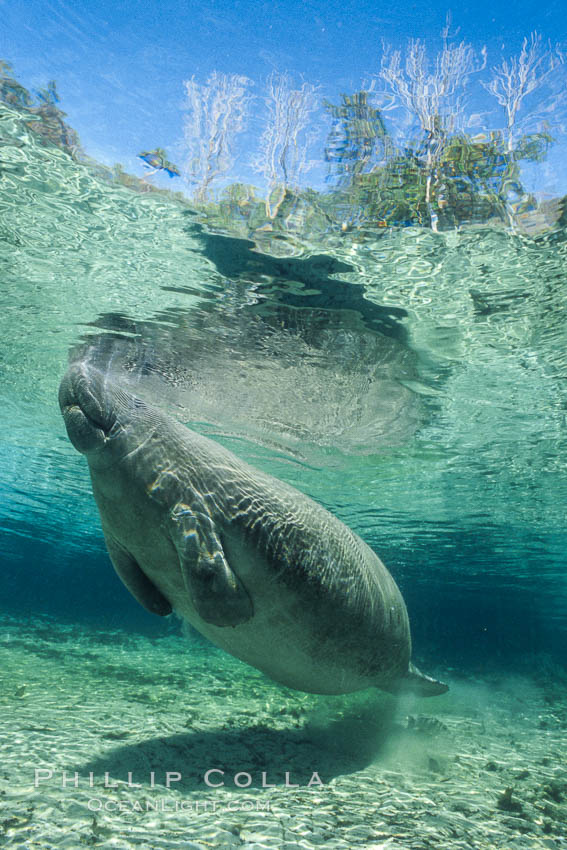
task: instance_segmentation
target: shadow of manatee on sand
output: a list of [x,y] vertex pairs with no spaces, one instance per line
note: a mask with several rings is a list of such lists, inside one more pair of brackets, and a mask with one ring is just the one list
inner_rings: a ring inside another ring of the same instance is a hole
[[[389,700],[383,704],[358,708],[345,714],[339,719],[328,722],[324,710],[315,714],[302,729],[275,730],[265,726],[253,726],[236,729],[199,730],[150,739],[113,748],[100,757],[73,768],[81,777],[93,772],[95,785],[103,785],[105,772],[109,774],[110,781],[128,782],[128,772],[132,773],[132,783],[140,783],[143,788],[150,788],[150,773],[154,772],[156,786],[166,786],[166,773],[180,773],[181,779],[170,786],[185,793],[198,790],[205,791],[215,785],[229,791],[242,792],[244,786],[236,784],[233,777],[240,773],[248,773],[252,778],[249,788],[262,788],[265,773],[264,785],[285,786],[287,771],[290,784],[306,787],[316,771],[324,785],[337,776],[361,771],[374,761],[395,728],[394,719],[395,701]],[[210,775],[211,786],[205,782],[205,774],[212,769],[219,771]],[[245,783],[246,776],[236,780]]]

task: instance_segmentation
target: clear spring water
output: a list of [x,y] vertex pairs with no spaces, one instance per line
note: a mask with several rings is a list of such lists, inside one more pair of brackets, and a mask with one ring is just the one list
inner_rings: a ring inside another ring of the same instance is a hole
[[[134,391],[325,505],[375,548],[401,587],[411,618],[415,658],[425,669],[469,679],[489,671],[523,675],[546,664],[564,666],[567,635],[567,472],[565,279],[567,227],[560,203],[551,222],[531,228],[493,217],[438,229],[411,221],[383,227],[355,220],[335,228],[316,201],[295,203],[277,221],[252,223],[233,209],[223,212],[163,193],[134,191],[97,166],[42,140],[20,108],[6,101],[0,104],[0,522],[2,561],[0,600],[5,616],[57,623],[62,629],[100,628],[167,639],[176,626],[153,619],[136,605],[115,577],[104,548],[86,465],[67,440],[57,404],[57,387],[71,351],[94,357]],[[175,683],[178,690],[199,688],[204,670],[232,670],[230,659],[201,646],[198,671]],[[255,678],[254,698],[273,700],[270,682]],[[344,756],[331,764],[334,775],[356,769]]]
[[[57,406],[57,387],[71,348],[87,344],[138,391],[201,431],[220,437],[230,448],[320,500],[376,548],[399,582],[410,607],[417,651],[453,664],[482,662],[486,654],[502,656],[511,665],[530,652],[548,651],[561,657],[566,633],[565,538],[566,469],[564,268],[567,241],[563,224],[535,239],[488,226],[441,233],[409,226],[366,235],[364,239],[295,240],[292,257],[258,253],[250,241],[208,232],[187,206],[159,196],[140,195],[101,179],[57,149],[42,147],[7,107],[3,115],[2,272],[2,464],[3,598],[6,605],[61,614],[82,604],[85,582],[94,582],[85,616],[116,616],[104,599],[110,581],[85,465],[67,440]],[[71,567],[79,550],[89,557],[81,577]],[[127,597],[119,601],[126,619],[138,615]]]

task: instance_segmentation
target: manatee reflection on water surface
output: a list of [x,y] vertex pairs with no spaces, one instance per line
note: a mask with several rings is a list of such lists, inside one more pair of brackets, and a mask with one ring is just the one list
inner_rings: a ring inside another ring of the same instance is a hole
[[[150,402],[169,406],[178,418],[249,439],[305,459],[329,448],[345,454],[368,454],[403,443],[415,433],[423,413],[419,396],[411,387],[417,383],[417,355],[408,348],[401,309],[386,309],[363,299],[357,288],[320,273],[322,259],[331,272],[350,267],[324,256],[317,262],[295,259],[283,261],[251,252],[247,242],[208,234],[204,243],[221,270],[232,268],[233,276],[199,290],[186,287],[186,293],[198,295],[201,303],[191,311],[169,310],[147,320],[134,320],[119,314],[103,314],[93,324],[100,331],[88,333],[71,354],[71,360],[84,360],[121,381]],[[235,253],[217,260],[214,250]]]

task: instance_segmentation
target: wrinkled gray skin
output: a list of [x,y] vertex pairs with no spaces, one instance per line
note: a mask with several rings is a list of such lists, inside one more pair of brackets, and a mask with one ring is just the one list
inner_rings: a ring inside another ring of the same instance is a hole
[[75,448],[87,457],[108,551],[118,575],[136,599],[150,611],[163,616],[174,610],[215,644],[287,686],[307,692],[339,694],[375,686],[392,693],[406,689],[423,696],[441,694],[448,686],[424,676],[410,663],[411,643],[406,606],[394,581],[375,553],[340,521],[299,491],[249,466],[223,447],[183,426],[128,393],[90,365],[72,365],[61,382],[59,399],[68,435]]

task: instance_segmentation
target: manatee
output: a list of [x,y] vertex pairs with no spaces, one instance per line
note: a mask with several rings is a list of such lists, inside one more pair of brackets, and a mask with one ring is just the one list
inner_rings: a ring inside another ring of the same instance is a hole
[[425,697],[444,693],[448,686],[421,673],[411,662],[411,640],[407,609],[394,579],[372,549],[327,510],[291,486],[247,464],[221,445],[191,430],[130,393],[89,363],[71,364],[60,385],[59,401],[69,438],[77,450],[86,456],[108,552],[117,574],[136,600],[152,613],[165,616],[174,611],[212,642],[285,686],[310,693],[343,694],[374,686],[393,693],[406,690]]

